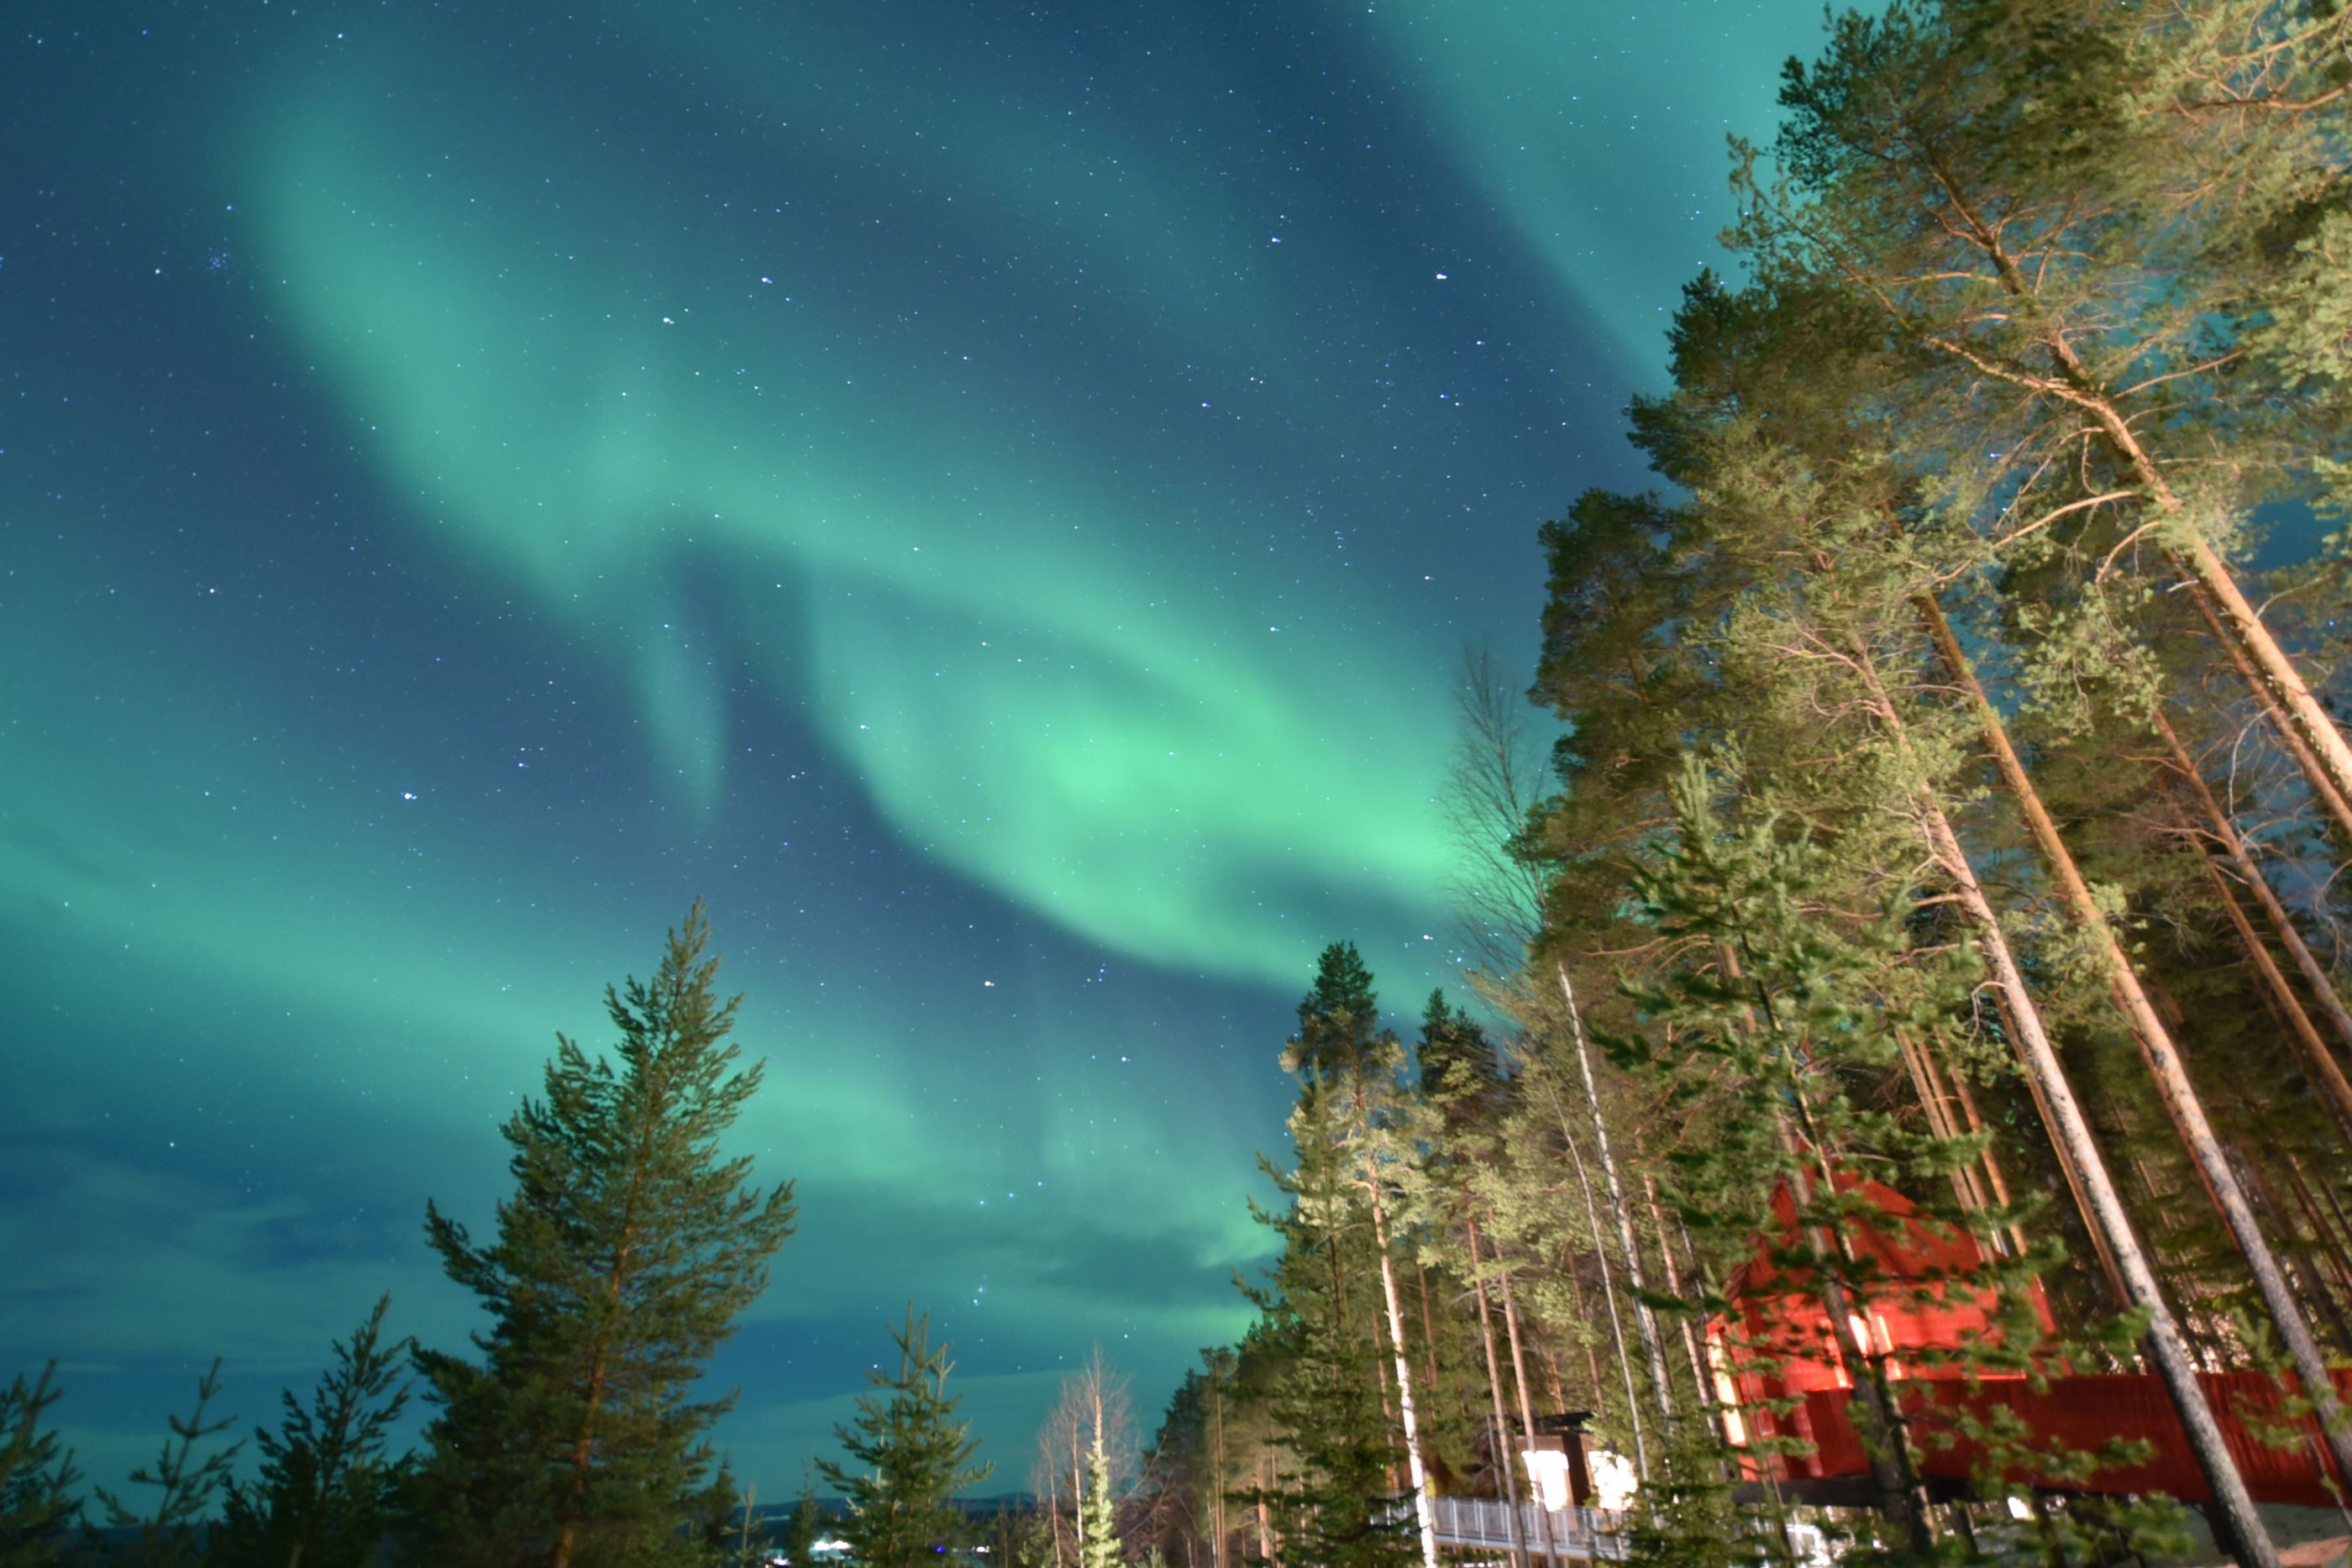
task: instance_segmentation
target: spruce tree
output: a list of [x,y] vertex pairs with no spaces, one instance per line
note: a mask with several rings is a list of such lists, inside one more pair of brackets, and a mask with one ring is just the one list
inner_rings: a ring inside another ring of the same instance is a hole
[[1325,1249],[1310,1246],[1296,1282],[1260,1304],[1267,1319],[1259,1335],[1260,1349],[1274,1352],[1265,1398],[1276,1473],[1230,1494],[1256,1511],[1261,1540],[1268,1534],[1280,1542],[1280,1559],[1339,1568],[1402,1568],[1414,1558],[1412,1540],[1401,1520],[1383,1513],[1395,1452],[1393,1430],[1381,1406],[1371,1370],[1372,1347],[1333,1318],[1330,1289],[1314,1279],[1313,1254]]
[[904,1325],[890,1332],[898,1354],[897,1372],[869,1374],[876,1391],[859,1397],[856,1420],[835,1429],[850,1462],[819,1461],[818,1471],[846,1498],[849,1511],[842,1531],[860,1568],[911,1568],[928,1563],[961,1532],[963,1520],[951,1502],[956,1493],[986,1479],[993,1465],[971,1462],[980,1445],[969,1436],[970,1422],[953,1418],[961,1397],[945,1393],[951,1366],[946,1343],[934,1349],[928,1343],[928,1321],[908,1306]]
[[482,1359],[420,1350],[415,1360],[439,1413],[427,1432],[415,1544],[421,1555],[441,1563],[583,1565],[688,1562],[699,1548],[685,1532],[733,1505],[732,1483],[717,1476],[704,1435],[735,1397],[695,1398],[704,1364],[766,1284],[768,1262],[793,1229],[791,1182],[763,1190],[751,1184],[751,1160],[723,1155],[719,1144],[761,1082],[761,1065],[737,1069],[739,1049],[727,1039],[740,998],[720,1000],[699,903],[667,942],[652,980],[605,990],[605,1008],[619,1036],[611,1059],[592,1056],[562,1035],[540,1099],[528,1101],[503,1126],[517,1190],[498,1206],[496,1239],[477,1245],[465,1226],[428,1205],[427,1235],[451,1278],[477,1294],[492,1322],[473,1338]]
[[1101,1434],[1097,1432],[1088,1448],[1085,1490],[1080,1502],[1079,1557],[1081,1568],[1117,1568],[1123,1559],[1123,1547],[1118,1533],[1108,1464]]
[[1379,1053],[1377,1004],[1371,976],[1351,941],[1328,945],[1319,956],[1314,983],[1298,1006],[1299,1031],[1293,1047],[1301,1072],[1328,1073],[1362,1068]]
[[1417,1165],[1435,1128],[1426,1108],[1401,1076],[1405,1052],[1393,1032],[1379,1029],[1372,979],[1352,944],[1341,941],[1325,948],[1283,1062],[1299,1080],[1298,1100],[1288,1124],[1298,1164],[1290,1171],[1261,1162],[1293,1202],[1286,1215],[1258,1217],[1284,1232],[1286,1243],[1274,1292],[1257,1295],[1261,1306],[1280,1312],[1290,1352],[1276,1420],[1297,1466],[1281,1489],[1259,1489],[1258,1499],[1286,1519],[1286,1534],[1304,1534],[1307,1558],[1327,1562],[1383,1563],[1401,1542],[1381,1499],[1396,1490],[1390,1473],[1400,1445],[1425,1560],[1435,1556],[1428,1511],[1427,1458],[1396,1266],[1423,1184]]
[[30,1385],[19,1375],[0,1396],[0,1568],[35,1568],[61,1560],[68,1531],[80,1510],[71,1492],[78,1477],[70,1452],[62,1448],[58,1432],[42,1426],[47,1412],[60,1396],[52,1363]]
[[[1219,1469],[1253,1479],[1226,1495],[1255,1511],[1261,1547],[1278,1540],[1281,1558],[1339,1568],[1400,1568],[1412,1555],[1411,1536],[1382,1510],[1398,1457],[1397,1432],[1384,1406],[1375,1362],[1381,1352],[1372,1317],[1376,1287],[1369,1277],[1369,1225],[1342,1151],[1325,1138],[1311,1137],[1297,1145],[1297,1165],[1287,1170],[1262,1158],[1260,1166],[1291,1202],[1278,1214],[1252,1205],[1252,1213],[1283,1239],[1269,1289],[1244,1288],[1262,1319],[1242,1348],[1234,1378],[1216,1411],[1226,1453]],[[1272,1473],[1236,1460],[1234,1414],[1255,1402],[1265,1413],[1260,1453],[1272,1460]]]
[[365,1568],[375,1562],[380,1543],[394,1524],[397,1499],[409,1468],[406,1458],[388,1456],[391,1430],[408,1397],[409,1385],[401,1375],[408,1342],[383,1343],[383,1322],[390,1301],[386,1295],[349,1339],[333,1344],[334,1360],[306,1407],[289,1389],[280,1393],[284,1414],[277,1430],[257,1429],[254,1441],[264,1458],[256,1481],[228,1488],[222,1521],[207,1542],[206,1568]]
[[822,1526],[822,1516],[812,1479],[805,1479],[802,1495],[794,1506],[786,1525],[782,1546],[785,1556],[793,1568],[806,1568],[812,1561]]
[[1500,1068],[1495,1051],[1478,1022],[1465,1012],[1450,1005],[1442,989],[1433,990],[1425,1005],[1415,1055],[1419,1092],[1427,1103],[1440,1110],[1449,1125],[1473,1113],[1501,1090]]

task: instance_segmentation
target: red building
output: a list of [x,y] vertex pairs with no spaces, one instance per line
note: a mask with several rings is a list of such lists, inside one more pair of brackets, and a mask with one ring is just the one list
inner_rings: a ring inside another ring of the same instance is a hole
[[[1992,1295],[1967,1282],[1987,1261],[1977,1240],[1917,1218],[1916,1205],[1880,1183],[1843,1176],[1840,1188],[1866,1195],[1885,1219],[1853,1230],[1859,1274],[1874,1281],[1853,1305],[1853,1336],[1886,1360],[1901,1407],[1923,1440],[1916,1446],[1922,1471],[1934,1478],[1966,1481],[1984,1464],[1982,1449],[1957,1437],[1938,1411],[2014,1409],[2041,1444],[2093,1453],[2116,1437],[2146,1440],[2154,1451],[2145,1463],[2103,1470],[2085,1482],[2062,1482],[2013,1467],[2008,1480],[2118,1494],[2162,1490],[2190,1503],[2211,1499],[2161,1382],[2150,1374],[2078,1375],[2062,1364],[2043,1363],[2040,1377],[1979,1374],[1973,1386],[1935,1354],[1999,1340]],[[1784,1188],[1774,1202],[1782,1228],[1778,1248],[1759,1245],[1727,1284],[1737,1315],[1709,1321],[1708,1356],[1735,1444],[1748,1446],[1759,1438],[1795,1438],[1806,1447],[1799,1453],[1751,1455],[1749,1474],[1790,1482],[1844,1479],[1867,1474],[1867,1459],[1848,1411],[1853,1389],[1832,1339],[1829,1315],[1808,1270],[1781,1267],[1774,1258],[1801,1249],[1794,1206]],[[2199,1377],[2242,1474],[2257,1500],[2326,1508],[2332,1469],[2312,1423],[2284,1420],[2281,1388],[2260,1373],[2203,1373]],[[2253,1431],[2300,1426],[2305,1440],[2282,1447],[2261,1443]],[[2045,1333],[2055,1332],[2046,1299],[2036,1283],[2029,1301]],[[2335,1374],[2339,1394],[2352,1401],[2352,1370]]]
[[[1918,1218],[1916,1204],[1884,1184],[1842,1173],[1841,1190],[1867,1197],[1884,1219],[1849,1231],[1858,1277],[1878,1281],[1878,1287],[1854,1302],[1850,1326],[1856,1343],[1887,1358],[1889,1375],[1908,1381],[1960,1376],[1935,1353],[1958,1352],[1970,1343],[1999,1343],[1994,1294],[1968,1283],[1984,1269],[1986,1257],[1976,1239]],[[1780,1267],[1772,1255],[1801,1249],[1794,1204],[1785,1186],[1775,1194],[1773,1208],[1781,1227],[1778,1249],[1759,1246],[1729,1280],[1727,1293],[1738,1310],[1736,1321],[1718,1318],[1707,1324],[1707,1344],[1720,1401],[1745,1410],[1734,1440],[1747,1441],[1749,1422],[1762,1427],[1760,1436],[1791,1437],[1820,1446],[1824,1435],[1812,1430],[1808,1395],[1852,1388],[1833,1340],[1828,1311],[1809,1270]],[[2031,1286],[2031,1304],[2046,1333],[2055,1329],[2039,1283]],[[1821,1474],[1799,1458],[1793,1475]],[[1787,1415],[1774,1415],[1769,1406],[1794,1400]]]

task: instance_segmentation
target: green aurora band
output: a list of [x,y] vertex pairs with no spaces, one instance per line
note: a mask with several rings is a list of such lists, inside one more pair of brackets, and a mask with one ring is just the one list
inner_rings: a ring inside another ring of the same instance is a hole
[[1293,2],[1104,21],[900,5],[704,8],[616,3],[566,23],[320,6],[73,32],[6,68],[8,144],[57,150],[17,176],[0,267],[0,362],[26,368],[0,448],[0,1005],[37,1036],[0,1065],[28,1135],[0,1154],[0,1254],[31,1261],[0,1300],[1,1374],[64,1357],[68,1434],[103,1485],[141,1459],[209,1357],[227,1358],[234,1409],[256,1417],[389,1287],[401,1331],[456,1344],[471,1323],[416,1238],[425,1197],[479,1223],[505,1180],[494,1125],[533,1084],[556,1029],[601,1044],[600,987],[651,962],[662,925],[703,893],[771,1082],[741,1132],[765,1175],[797,1176],[807,1224],[717,1375],[747,1394],[720,1436],[740,1472],[780,1498],[844,1412],[901,1300],[935,1307],[1008,1488],[1060,1369],[1100,1340],[1152,1411],[1188,1359],[1244,1322],[1229,1278],[1265,1249],[1242,1202],[1287,1095],[1274,1054],[1318,946],[1356,936],[1401,1011],[1454,972],[1443,936],[1451,850],[1439,809],[1460,643],[1493,630],[1522,653],[1536,606],[1531,528],[1583,483],[1633,483],[1611,411],[1656,373],[1660,316],[1724,219],[1722,131],[1766,129],[1774,61],[1811,44],[1819,13],[1791,0],[1729,23],[1706,0],[1635,19],[1553,6]]
[[[436,124],[425,147],[329,89],[273,142],[265,235],[304,341],[328,368],[349,413],[375,429],[394,485],[431,508],[446,545],[625,652],[650,737],[687,802],[707,816],[717,800],[728,747],[724,667],[741,658],[761,681],[806,686],[810,716],[911,846],[1094,940],[1147,961],[1283,982],[1297,976],[1318,938],[1285,914],[1411,901],[1444,879],[1447,852],[1433,811],[1447,710],[1421,648],[1351,649],[1328,616],[1250,588],[1229,593],[1183,554],[1148,543],[1234,497],[1148,489],[1032,439],[1038,403],[1003,399],[923,327],[866,334],[855,367],[827,350],[845,329],[790,280],[813,269],[793,249],[740,261],[715,279],[690,243],[634,245],[626,287],[584,267],[659,197],[615,181],[587,194],[535,194],[537,161],[510,151],[529,128]],[[724,588],[722,625],[759,631],[713,656],[680,579],[698,570]],[[1278,552],[1256,569],[1279,580],[1309,570]],[[498,150],[474,161],[433,154],[450,144]],[[1337,692],[1318,673],[1348,670]]]

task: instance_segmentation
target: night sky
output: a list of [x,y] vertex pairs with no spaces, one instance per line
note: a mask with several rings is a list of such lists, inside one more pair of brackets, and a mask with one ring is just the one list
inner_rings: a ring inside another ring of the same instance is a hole
[[797,1176],[804,1223],[716,1375],[745,1390],[719,1440],[766,1499],[793,1493],[907,1300],[931,1310],[1003,1488],[1022,1485],[1041,1406],[1095,1341],[1132,1377],[1147,1429],[1185,1364],[1246,1321],[1230,1279],[1267,1249],[1244,1207],[1289,1098],[1276,1056],[1321,944],[1353,936],[1401,1013],[1456,975],[1437,811],[1461,644],[1490,635],[1516,670],[1531,660],[1542,576],[1533,529],[1586,485],[1642,483],[1619,410],[1661,375],[1664,316],[1727,217],[1726,132],[1767,133],[1779,62],[1820,37],[1819,0],[1597,5],[1580,0],[1204,0],[1167,7],[881,3],[341,5],[217,4],[15,6],[0,58],[0,1377],[62,1362],[64,1425],[94,1480],[118,1485],[216,1354],[250,1419],[390,1289],[397,1330],[455,1346],[473,1319],[421,1241],[425,1198],[484,1228],[505,1177],[497,1130],[564,1030],[603,1043],[602,985],[652,967],[664,930],[702,894],[768,1086],[738,1131],[768,1177]]

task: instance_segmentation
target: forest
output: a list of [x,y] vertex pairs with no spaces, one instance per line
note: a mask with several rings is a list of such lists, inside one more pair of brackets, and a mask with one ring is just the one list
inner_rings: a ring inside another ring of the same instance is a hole
[[[1469,656],[1454,795],[1475,998],[1431,998],[1411,1048],[1380,1027],[1373,978],[1349,945],[1326,951],[1286,1060],[1300,1083],[1274,1228],[1283,1252],[1255,1330],[1193,1371],[1150,1453],[1160,1486],[1202,1500],[1166,1513],[1170,1559],[1383,1564],[1431,1554],[1402,1512],[1370,1529],[1360,1497],[1526,1493],[1515,1450],[1548,1412],[1580,1411],[1643,1478],[1633,1558],[1706,1563],[1786,1558],[1790,1510],[1832,1519],[1849,1558],[2105,1562],[2186,1552],[2182,1514],[2152,1489],[2101,1492],[2086,1481],[2151,1460],[2146,1439],[2042,1432],[2020,1414],[2052,1380],[2131,1376],[2169,1406],[2170,1436],[2221,1552],[2266,1564],[2282,1552],[2246,1477],[2253,1450],[2291,1451],[2339,1506],[2352,1452],[2343,1404],[2352,1338],[2352,1016],[2344,998],[2352,773],[2342,715],[2347,476],[2342,452],[2352,313],[2346,15],[2332,5],[1948,2],[1835,17],[1821,57],[1786,68],[1777,139],[1734,148],[1739,214],[1724,267],[1690,281],[1672,329],[1672,389],[1629,410],[1654,491],[1586,494],[1540,531],[1550,580],[1533,682]],[[1800,1500],[1810,1436],[1789,1375],[1807,1363],[1850,1395],[1857,1474],[1836,1505]],[[1891,1343],[1884,1318],[1941,1313],[1948,1332]]]
[[[1426,998],[1411,1040],[1384,1026],[1379,980],[1349,941],[1324,949],[1281,1057],[1297,1087],[1286,1148],[1265,1159],[1270,1268],[1239,1281],[1255,1318],[1238,1343],[1205,1348],[1148,1440],[1100,1355],[1067,1384],[1018,1506],[977,1527],[950,1504],[988,1478],[948,1387],[951,1361],[912,1308],[822,1482],[847,1511],[821,1521],[815,1476],[772,1542],[707,1438],[730,1401],[697,1385],[794,1226],[793,1193],[717,1150],[760,1078],[737,1061],[698,909],[650,979],[611,992],[612,1059],[565,1043],[506,1131],[516,1186],[487,1239],[433,1209],[427,1239],[490,1324],[465,1354],[389,1342],[380,1302],[316,1391],[251,1437],[259,1472],[238,1480],[207,1378],[132,1496],[84,1492],[52,1425],[58,1375],[26,1373],[0,1396],[0,1563],[657,1564],[810,1559],[821,1522],[875,1568],[981,1547],[1016,1568],[1434,1568],[1433,1499],[1535,1497],[1526,1449],[1571,1411],[1640,1483],[1615,1530],[1632,1561],[1708,1567],[1808,1562],[1811,1539],[1854,1563],[2179,1561],[2212,1551],[2256,1568],[2279,1564],[2270,1454],[2341,1509],[2352,1452],[2352,777],[2345,713],[2352,466],[2352,16],[2328,0],[1909,0],[1834,18],[1819,57],[1786,68],[1777,138],[1733,149],[1738,211],[1723,265],[1689,281],[1671,329],[1671,387],[1628,410],[1653,490],[1581,495],[1537,535],[1549,580],[1533,673],[1466,652],[1451,792],[1464,979]],[[2053,1417],[2127,1381],[2158,1415],[2146,1431]],[[392,1436],[413,1393],[430,1409],[421,1447],[396,1453]],[[1516,1565],[1563,1554],[1541,1535],[1508,1545]]]

